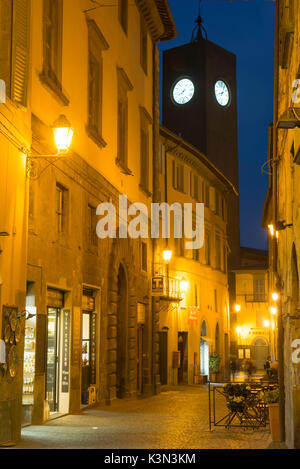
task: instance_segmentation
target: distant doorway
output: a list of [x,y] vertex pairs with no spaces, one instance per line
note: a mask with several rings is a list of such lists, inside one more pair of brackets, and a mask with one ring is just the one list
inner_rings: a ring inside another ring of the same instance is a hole
[[203,321],[201,326],[201,330],[200,351],[200,371],[201,375],[208,376],[209,376],[209,346],[206,340],[204,339],[207,335],[207,328],[206,323],[207,322]]
[[264,369],[264,365],[266,361],[269,354],[269,349],[267,340],[263,338],[258,338],[253,341],[254,350],[254,354],[255,364],[256,370],[262,370]]
[[128,304],[127,295],[127,281],[125,272],[124,267],[120,264],[118,276],[118,297],[117,320],[117,379],[116,386],[117,388],[116,393],[118,398],[124,398],[126,394],[126,382],[127,344],[127,302]]

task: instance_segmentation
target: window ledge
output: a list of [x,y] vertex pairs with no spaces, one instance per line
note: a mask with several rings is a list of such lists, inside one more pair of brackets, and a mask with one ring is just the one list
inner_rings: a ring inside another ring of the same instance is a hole
[[115,162],[117,166],[121,169],[121,172],[127,175],[133,175],[132,171],[126,166],[124,162],[117,157],[116,156]]
[[152,196],[152,193],[145,187],[141,184],[139,184],[139,187],[142,192],[144,192],[144,193],[148,198]]
[[88,125],[87,124],[86,129],[87,134],[96,144],[101,148],[102,148],[106,147],[107,143],[105,141],[97,131]]
[[44,72],[43,72],[38,75],[42,84],[46,87],[58,102],[64,106],[70,105],[69,104],[69,100],[62,91],[61,85],[58,86],[56,82],[52,79]]

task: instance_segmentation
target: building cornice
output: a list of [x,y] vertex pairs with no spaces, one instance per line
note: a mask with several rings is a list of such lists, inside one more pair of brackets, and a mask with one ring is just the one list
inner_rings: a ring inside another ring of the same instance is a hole
[[[160,135],[164,138],[170,141],[176,145],[172,152],[189,164],[195,167],[197,167],[201,172],[200,163],[206,167],[208,171],[214,175],[225,187],[231,191],[237,196],[239,195],[238,191],[236,188],[226,176],[200,151],[177,135],[172,132],[164,126],[160,126]],[[187,152],[191,156],[189,157],[187,156]]]

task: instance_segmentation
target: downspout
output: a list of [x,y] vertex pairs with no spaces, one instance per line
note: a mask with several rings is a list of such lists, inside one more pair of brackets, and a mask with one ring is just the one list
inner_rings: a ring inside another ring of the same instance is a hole
[[[275,284],[276,290],[280,292],[278,308],[278,370],[279,392],[280,431],[280,438],[283,443],[285,440],[285,402],[284,379],[284,334],[283,323],[282,300],[282,289],[281,280],[278,273],[278,242],[276,236],[272,238],[273,266],[274,277],[273,280],[273,285]],[[279,28],[279,0],[276,0],[275,7],[275,35],[274,66],[275,71],[274,76],[274,105],[273,128],[273,208],[273,220],[275,232],[278,224],[278,166],[279,162],[278,153],[278,128],[277,130],[278,114],[279,86]]]
[[[158,159],[159,141],[159,64],[157,44],[158,41],[153,41],[152,59],[153,77],[153,150],[152,181],[153,179],[152,202],[157,204],[159,201],[159,183],[157,175],[159,174],[159,163]],[[151,373],[152,387],[154,394],[158,393],[160,387],[159,364],[159,318],[160,300],[158,296],[153,296],[151,291],[152,305],[152,322],[151,320],[152,332],[150,336],[152,339],[152,352]],[[152,277],[155,277],[155,269],[156,259],[158,255],[158,244],[156,239],[152,237]]]

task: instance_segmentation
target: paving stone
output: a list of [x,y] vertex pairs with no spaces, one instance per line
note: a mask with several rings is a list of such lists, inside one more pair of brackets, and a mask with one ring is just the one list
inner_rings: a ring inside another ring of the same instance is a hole
[[[226,429],[222,427],[215,427],[210,433],[208,422],[208,392],[206,386],[194,386],[162,387],[163,392],[158,395],[142,399],[114,400],[110,406],[91,408],[78,415],[68,415],[48,422],[40,426],[30,426],[23,429],[21,442],[16,448],[67,448],[164,449],[262,449],[270,447],[271,441],[268,428],[258,430]],[[220,415],[225,415],[226,407],[218,397],[217,402],[217,409]]]

